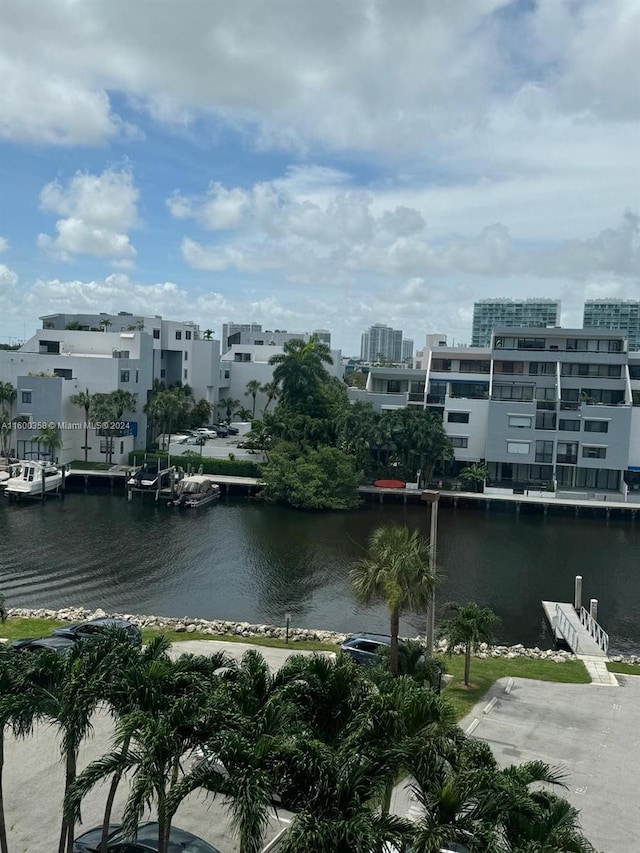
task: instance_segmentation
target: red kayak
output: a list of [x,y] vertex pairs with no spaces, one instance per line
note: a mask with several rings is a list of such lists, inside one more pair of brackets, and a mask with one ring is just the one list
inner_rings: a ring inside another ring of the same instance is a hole
[[378,480],[374,481],[373,486],[380,488],[385,488],[398,489],[405,488],[406,484],[404,481],[390,479],[386,480]]

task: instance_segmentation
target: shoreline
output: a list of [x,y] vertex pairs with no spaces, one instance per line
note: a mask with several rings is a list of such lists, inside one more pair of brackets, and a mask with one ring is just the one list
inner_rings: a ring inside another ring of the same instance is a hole
[[[8,618],[29,618],[52,619],[60,621],[79,622],[94,618],[113,617],[126,619],[140,628],[167,629],[187,635],[196,633],[209,635],[213,638],[229,635],[244,639],[265,638],[285,641],[287,629],[265,623],[257,624],[233,620],[210,620],[194,617],[175,617],[121,613],[109,613],[100,608],[94,609],[75,607],[57,609],[43,608],[7,608]],[[578,659],[571,652],[553,649],[526,648],[522,644],[491,646],[483,642],[474,657],[482,659],[503,657],[509,659],[522,657],[562,663]],[[345,641],[349,634],[327,630],[290,627],[289,632],[289,642],[293,644],[298,642],[311,641],[339,645]],[[640,665],[640,655],[611,655],[609,661]],[[435,654],[445,654],[447,650],[446,641],[440,641],[434,648]],[[464,653],[463,647],[456,647],[454,654]],[[419,635],[410,639],[423,640]]]

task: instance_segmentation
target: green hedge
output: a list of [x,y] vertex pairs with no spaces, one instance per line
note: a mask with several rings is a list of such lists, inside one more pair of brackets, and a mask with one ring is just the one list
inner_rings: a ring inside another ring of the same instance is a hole
[[[172,456],[170,461],[177,466],[181,466],[186,470],[189,465],[196,470],[202,466],[203,473],[256,478],[261,478],[261,466],[248,460],[215,459],[197,456],[190,457]],[[145,458],[145,453],[141,451],[136,451],[129,454],[129,465],[134,466],[142,464]],[[151,460],[157,458],[167,459],[167,453],[156,453],[146,452],[146,459]]]

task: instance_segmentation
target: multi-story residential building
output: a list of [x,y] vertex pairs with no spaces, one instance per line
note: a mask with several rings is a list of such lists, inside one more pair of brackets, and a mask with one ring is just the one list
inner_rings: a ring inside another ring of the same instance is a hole
[[302,340],[307,343],[311,337],[309,333],[303,332],[289,332],[285,330],[265,330],[257,333],[253,332],[237,332],[227,338],[228,346],[226,352],[234,346],[240,345],[247,346],[276,346],[281,347],[287,342],[293,340]]
[[262,328],[261,324],[253,323],[246,324],[231,322],[227,322],[222,325],[222,345],[221,354],[227,352],[234,343],[240,343],[240,341],[230,341],[231,338],[239,333],[260,335]]
[[441,347],[447,347],[447,337],[445,334],[436,333],[425,336],[425,347],[421,350],[417,350],[413,360],[413,367],[417,369],[422,369],[427,363],[430,350]]
[[640,351],[640,301],[613,299],[608,300],[587,300],[584,305],[583,328],[606,328],[624,330],[628,335],[628,350],[633,351]]
[[316,338],[320,342],[324,343],[331,347],[331,331],[324,329],[317,329],[312,332],[312,336]]
[[474,303],[471,346],[476,347],[486,347],[491,345],[491,337],[493,330],[497,327],[536,327],[547,328],[559,326],[560,320],[560,301],[540,298],[520,300],[499,298],[481,300]]
[[[10,382],[17,390],[17,400],[13,415],[35,424],[52,422],[63,425],[59,429],[63,445],[59,454],[60,461],[67,462],[84,457],[84,411],[70,403],[71,396],[87,389],[92,393],[107,393],[118,390],[130,391],[136,401],[135,411],[123,413],[127,425],[119,430],[114,449],[114,462],[125,461],[129,450],[145,448],[146,442],[146,419],[144,407],[155,380],[189,385],[196,400],[204,398],[215,407],[218,399],[219,373],[219,342],[202,338],[196,323],[167,321],[158,316],[146,317],[122,313],[118,314],[56,314],[43,317],[43,328],[17,350],[0,352],[0,380]],[[32,440],[40,429],[15,426],[11,448],[23,459],[36,450]],[[90,436],[88,458],[93,461],[103,460],[105,436],[92,430]]]
[[365,391],[349,390],[350,399],[367,400],[379,409],[422,405],[440,416],[454,447],[456,463],[454,470],[472,461],[485,461],[492,486],[519,490],[525,484],[575,493],[640,491],[640,355],[628,355],[625,334],[619,331],[503,327],[495,329],[492,348],[437,347],[429,350],[427,363],[420,371],[371,367]]
[[361,360],[365,362],[375,362],[382,358],[395,364],[400,364],[402,360],[402,346],[403,334],[401,330],[395,330],[383,324],[374,324],[361,335]]
[[410,339],[402,339],[402,362],[406,364],[411,364],[413,359],[413,353],[414,341]]
[[77,329],[88,332],[119,333],[144,332],[152,337],[152,378],[172,385],[178,382],[190,385],[196,399],[205,399],[210,403],[217,402],[217,383],[219,372],[220,343],[202,335],[198,325],[189,321],[181,322],[162,319],[161,315],[147,316],[121,312],[117,314],[55,314],[41,317],[44,330],[63,330],[70,334]]

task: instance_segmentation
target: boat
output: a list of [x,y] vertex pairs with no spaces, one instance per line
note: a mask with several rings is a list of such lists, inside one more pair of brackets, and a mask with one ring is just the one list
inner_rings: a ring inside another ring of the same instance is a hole
[[176,484],[176,497],[168,504],[174,506],[192,508],[203,506],[214,502],[218,500],[220,496],[220,488],[205,476],[199,475],[190,475],[185,477]]
[[0,456],[0,490],[3,489],[10,478],[16,475],[19,464],[19,460],[8,456]]
[[9,478],[4,479],[4,491],[10,497],[40,497],[45,493],[59,491],[63,485],[65,479],[69,472],[64,466],[60,467],[52,462],[39,460],[21,460],[11,466]]

